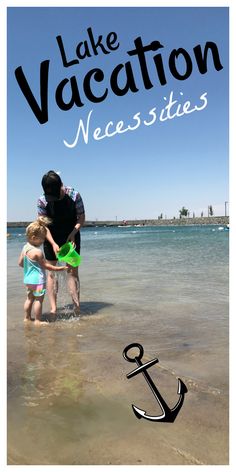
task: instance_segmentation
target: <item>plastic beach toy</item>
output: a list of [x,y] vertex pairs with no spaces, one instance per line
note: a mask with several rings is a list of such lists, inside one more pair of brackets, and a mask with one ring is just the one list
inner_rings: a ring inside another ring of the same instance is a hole
[[65,262],[74,267],[76,267],[80,265],[81,261],[81,257],[75,250],[72,243],[71,242],[67,242],[62,246],[57,254],[57,257],[59,261],[61,261]]

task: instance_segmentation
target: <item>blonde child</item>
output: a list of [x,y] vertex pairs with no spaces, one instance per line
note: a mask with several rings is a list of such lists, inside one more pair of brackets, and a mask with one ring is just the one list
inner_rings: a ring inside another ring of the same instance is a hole
[[35,320],[35,324],[44,324],[46,323],[41,321],[42,311],[42,306],[46,289],[46,270],[61,271],[69,269],[65,266],[54,266],[48,263],[45,258],[41,248],[40,247],[45,240],[47,231],[46,227],[52,222],[48,217],[39,217],[36,221],[32,222],[26,229],[27,242],[24,246],[18,261],[19,266],[24,267],[24,283],[27,289],[27,298],[24,304],[25,317],[23,321],[28,321],[32,320],[31,315],[32,307],[34,307]]

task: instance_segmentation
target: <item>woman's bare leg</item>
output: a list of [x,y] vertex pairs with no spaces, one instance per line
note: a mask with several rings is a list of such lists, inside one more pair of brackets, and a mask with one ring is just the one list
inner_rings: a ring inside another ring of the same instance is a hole
[[79,278],[78,267],[73,267],[69,266],[68,273],[68,289],[73,301],[75,309],[75,312],[78,316],[80,309],[80,283]]
[[[57,298],[58,286],[58,282],[57,277],[56,277],[54,272],[53,271],[49,271],[51,272],[48,272],[47,283],[47,290],[50,303],[51,309],[50,311],[52,315],[56,315],[57,305]],[[57,265],[57,261],[47,261],[51,264],[55,266]]]

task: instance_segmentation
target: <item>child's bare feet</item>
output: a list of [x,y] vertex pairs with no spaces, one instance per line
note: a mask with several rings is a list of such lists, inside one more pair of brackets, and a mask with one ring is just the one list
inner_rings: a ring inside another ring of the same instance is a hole
[[24,322],[28,322],[33,321],[35,320],[30,317],[25,317],[24,320]]
[[41,321],[36,319],[34,322],[35,325],[38,326],[44,325],[48,325],[49,323],[45,321]]

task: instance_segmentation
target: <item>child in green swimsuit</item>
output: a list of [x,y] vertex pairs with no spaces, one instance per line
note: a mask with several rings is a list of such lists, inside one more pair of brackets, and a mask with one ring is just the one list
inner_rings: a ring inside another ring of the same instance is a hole
[[42,310],[42,306],[46,289],[46,269],[48,270],[59,271],[68,270],[67,266],[54,266],[48,263],[45,258],[41,248],[40,247],[46,239],[46,227],[52,221],[48,218],[44,217],[40,217],[26,228],[27,244],[25,244],[19,258],[18,263],[20,266],[24,268],[24,283],[27,288],[27,298],[24,304],[25,316],[24,321],[34,320],[31,317],[31,310],[34,305],[35,324],[44,324],[46,323],[41,321]]

